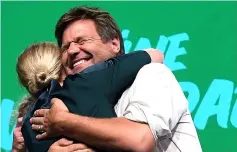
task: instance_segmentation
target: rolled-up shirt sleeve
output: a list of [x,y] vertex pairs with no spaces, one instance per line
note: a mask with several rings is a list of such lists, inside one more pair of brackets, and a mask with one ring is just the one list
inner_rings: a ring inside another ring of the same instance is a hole
[[171,137],[172,135],[171,131],[176,125],[187,107],[187,101],[176,79],[172,73],[165,65],[158,63],[150,63],[152,64],[145,65],[139,72],[133,84],[130,88],[128,94],[129,101],[125,107],[122,115],[128,119],[138,122],[142,122],[148,124],[156,141],[161,141]]

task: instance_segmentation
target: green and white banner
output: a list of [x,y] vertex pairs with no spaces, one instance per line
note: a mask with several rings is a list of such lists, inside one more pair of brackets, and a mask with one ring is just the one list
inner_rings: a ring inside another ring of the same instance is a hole
[[16,2],[6,1],[1,3],[1,103],[0,107],[1,111],[1,151],[10,151],[12,144],[12,135],[16,119],[12,117],[20,100],[27,92],[19,85],[15,68],[18,55],[31,43],[42,41],[51,41],[56,42],[54,35],[54,28],[56,23],[60,16],[71,8],[80,5],[95,6],[110,12],[117,22],[123,35],[126,52],[130,52],[150,47],[160,49],[165,55],[165,63],[173,72],[177,78],[189,102],[189,106],[204,152],[236,152],[237,148],[236,144],[237,140],[237,12],[237,2],[196,2],[173,2],[169,1],[165,2],[158,1],[142,2],[138,1],[128,2],[98,2],[100,1],[86,2],[75,1],[67,2]]

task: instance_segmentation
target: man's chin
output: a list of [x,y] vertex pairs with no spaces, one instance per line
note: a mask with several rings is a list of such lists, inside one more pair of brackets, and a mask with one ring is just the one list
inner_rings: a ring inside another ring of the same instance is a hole
[[78,73],[82,71],[81,68],[76,67],[72,69],[70,68],[66,68],[66,70],[65,70],[67,75],[72,75]]

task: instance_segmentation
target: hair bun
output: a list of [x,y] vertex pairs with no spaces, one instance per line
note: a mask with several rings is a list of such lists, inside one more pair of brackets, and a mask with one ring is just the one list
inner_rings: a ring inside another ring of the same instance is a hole
[[51,79],[49,73],[45,71],[43,72],[38,72],[35,74],[35,78],[36,86],[39,86],[37,88],[40,90],[48,86],[50,79]]
[[39,72],[41,73],[37,73],[36,76],[36,80],[42,83],[43,82],[45,82],[47,75],[45,72]]

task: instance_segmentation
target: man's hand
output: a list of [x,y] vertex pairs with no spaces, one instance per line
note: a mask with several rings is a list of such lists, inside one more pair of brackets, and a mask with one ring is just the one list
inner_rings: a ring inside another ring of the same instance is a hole
[[32,125],[32,129],[36,131],[45,131],[42,129],[44,129],[43,125],[44,119],[44,115],[50,110],[48,109],[39,109],[41,110],[36,110],[34,113],[34,117],[31,118],[30,121]]
[[69,112],[68,108],[65,105],[62,101],[56,98],[53,98],[51,101],[52,105],[50,109],[49,110],[43,109],[35,111],[34,115],[37,116],[31,119],[33,129],[39,131],[43,131],[43,133],[36,136],[37,139],[44,139],[50,137],[56,137],[61,135],[60,131],[56,124],[57,124],[58,121],[60,121],[60,117],[58,117],[58,114],[62,112]]
[[52,145],[50,147],[48,152],[93,152],[95,151],[89,148],[85,145],[80,143],[73,143],[73,141],[68,140],[64,138],[63,138],[59,140]]
[[24,152],[24,139],[21,132],[22,122],[23,117],[19,117],[21,118],[18,118],[16,128],[14,129],[13,136],[13,141],[12,152]]

